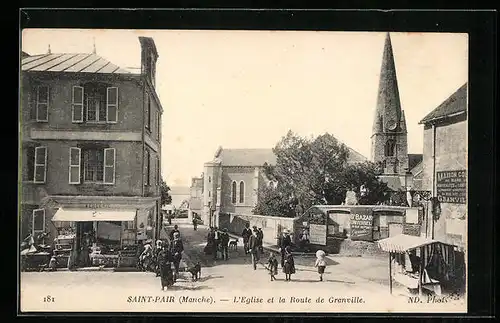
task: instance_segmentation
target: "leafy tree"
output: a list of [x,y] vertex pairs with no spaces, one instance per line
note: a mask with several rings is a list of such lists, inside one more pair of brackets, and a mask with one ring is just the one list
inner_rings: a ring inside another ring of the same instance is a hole
[[163,179],[161,181],[161,185],[160,189],[161,193],[161,204],[162,206],[166,205],[171,204],[172,200],[172,198],[170,194],[170,189],[169,187]]
[[377,167],[372,163],[367,162],[362,164],[348,165],[349,149],[330,134],[326,133],[315,138],[303,138],[290,131],[278,143],[273,150],[277,158],[276,165],[265,165],[264,169],[268,178],[278,183],[277,187],[267,187],[259,190],[259,201],[253,212],[256,214],[271,215],[292,216],[296,214],[295,209],[298,204],[304,210],[313,205],[322,204],[341,204],[345,198],[345,194],[348,189],[355,188],[358,194],[360,186],[364,185],[367,189],[367,194],[362,196],[360,204],[375,204],[385,199],[384,193],[388,188],[377,179]]

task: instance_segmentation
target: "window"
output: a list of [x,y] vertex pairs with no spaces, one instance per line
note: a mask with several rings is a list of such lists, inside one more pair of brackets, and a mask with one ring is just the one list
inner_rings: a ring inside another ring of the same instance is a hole
[[158,156],[156,157],[157,171],[157,182],[156,180],[157,185],[160,185],[161,172],[160,167],[160,160]]
[[34,168],[35,158],[35,147],[28,147],[23,149],[24,153],[23,154],[25,163],[23,163],[24,168],[23,169],[22,175],[23,177],[23,181],[33,181],[34,177],[34,172],[35,166]]
[[211,177],[209,175],[208,180],[208,182],[211,183]]
[[149,150],[146,150],[145,153],[145,185],[150,185],[150,154]]
[[79,123],[83,122],[84,100],[84,88],[80,86],[73,86],[72,93],[72,122],[75,123]]
[[237,184],[234,180],[232,183],[231,190],[231,200],[233,204],[236,204],[237,200]]
[[37,233],[38,233],[46,231],[45,230],[45,210],[43,209],[34,209],[32,213],[32,233],[34,237]]
[[46,179],[47,153],[47,148],[45,147],[36,147],[35,150],[34,172],[34,182],[37,183],[45,183]]
[[72,184],[78,184],[80,183],[81,173],[81,149],[76,147],[71,147],[70,150],[70,155],[69,160],[70,158],[69,169],[69,183]]
[[149,94],[148,93],[146,98],[147,100],[145,110],[146,108],[145,115],[145,125],[146,129],[150,130],[151,126],[151,98]]
[[239,203],[244,203],[245,184],[244,183],[242,180],[239,185],[240,186],[239,189]]
[[80,101],[85,105],[86,112],[85,114],[87,122],[94,123],[116,123],[118,118],[118,87],[109,87],[108,85],[99,83],[87,83],[83,88],[78,86],[73,87],[73,118],[74,122],[83,122],[79,118],[80,106],[81,108]]
[[395,143],[394,139],[388,139],[385,146],[385,156],[394,156],[395,144]]
[[49,92],[49,87],[47,86],[38,86],[37,88],[36,105],[36,120],[39,122],[47,122],[48,120],[48,114]]
[[[79,184],[83,179],[83,182],[92,183],[115,184],[115,178],[116,150],[113,148],[85,148],[71,147],[70,150],[69,177],[69,184]],[[83,162],[83,174],[81,174],[81,168]]]
[[160,137],[161,121],[160,114],[157,110],[156,114],[157,126],[157,140],[160,141]]

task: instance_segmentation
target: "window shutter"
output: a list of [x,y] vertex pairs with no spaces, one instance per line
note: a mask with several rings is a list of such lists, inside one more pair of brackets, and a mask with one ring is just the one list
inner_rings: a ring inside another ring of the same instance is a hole
[[70,149],[70,153],[69,160],[70,158],[69,167],[69,183],[72,184],[80,184],[81,178],[81,149],[77,147],[71,147]]
[[117,122],[118,112],[118,88],[116,87],[108,87],[107,90],[107,110],[106,108],[107,114],[107,122],[110,123],[115,123]]
[[79,123],[83,122],[84,99],[84,88],[80,86],[73,86],[72,91],[72,122],[75,123]]
[[39,122],[47,122],[48,120],[48,115],[49,93],[49,87],[47,86],[38,86],[37,88],[36,109],[36,120]]
[[115,182],[115,165],[116,153],[114,148],[107,148],[105,149],[104,150],[104,183],[107,184],[114,184]]
[[35,150],[35,156],[34,177],[34,182],[37,183],[45,183],[46,179],[47,153],[47,148],[45,147],[36,147]]

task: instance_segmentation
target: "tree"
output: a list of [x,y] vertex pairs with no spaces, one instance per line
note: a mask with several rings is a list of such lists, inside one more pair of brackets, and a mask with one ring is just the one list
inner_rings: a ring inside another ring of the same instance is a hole
[[290,131],[278,143],[273,150],[277,158],[276,165],[265,165],[264,170],[268,178],[278,183],[277,187],[269,187],[259,190],[259,198],[258,203],[254,210],[255,214],[289,216],[295,214],[295,208],[298,204],[304,210],[313,205],[322,204],[340,204],[344,201],[346,191],[354,187],[359,194],[359,187],[364,184],[367,189],[367,195],[362,197],[364,204],[374,202],[385,198],[386,186],[377,179],[375,164],[367,163],[356,165],[348,165],[349,149],[330,134],[326,133],[315,138],[303,138]]
[[161,181],[161,185],[160,189],[161,193],[161,204],[162,206],[166,205],[171,204],[172,200],[172,198],[169,192],[170,192],[170,188],[169,187],[163,179]]

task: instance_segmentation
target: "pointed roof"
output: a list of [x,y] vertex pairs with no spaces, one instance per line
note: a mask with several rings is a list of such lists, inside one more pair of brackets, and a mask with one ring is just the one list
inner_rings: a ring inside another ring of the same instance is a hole
[[387,33],[384,46],[378,92],[377,102],[372,134],[399,129],[406,128],[406,125],[402,126],[401,123],[403,120],[396,73],[393,51],[389,33]]
[[461,114],[467,112],[467,83],[465,83],[442,103],[436,108],[424,117],[418,124],[424,124],[428,123],[448,117],[455,115]]

